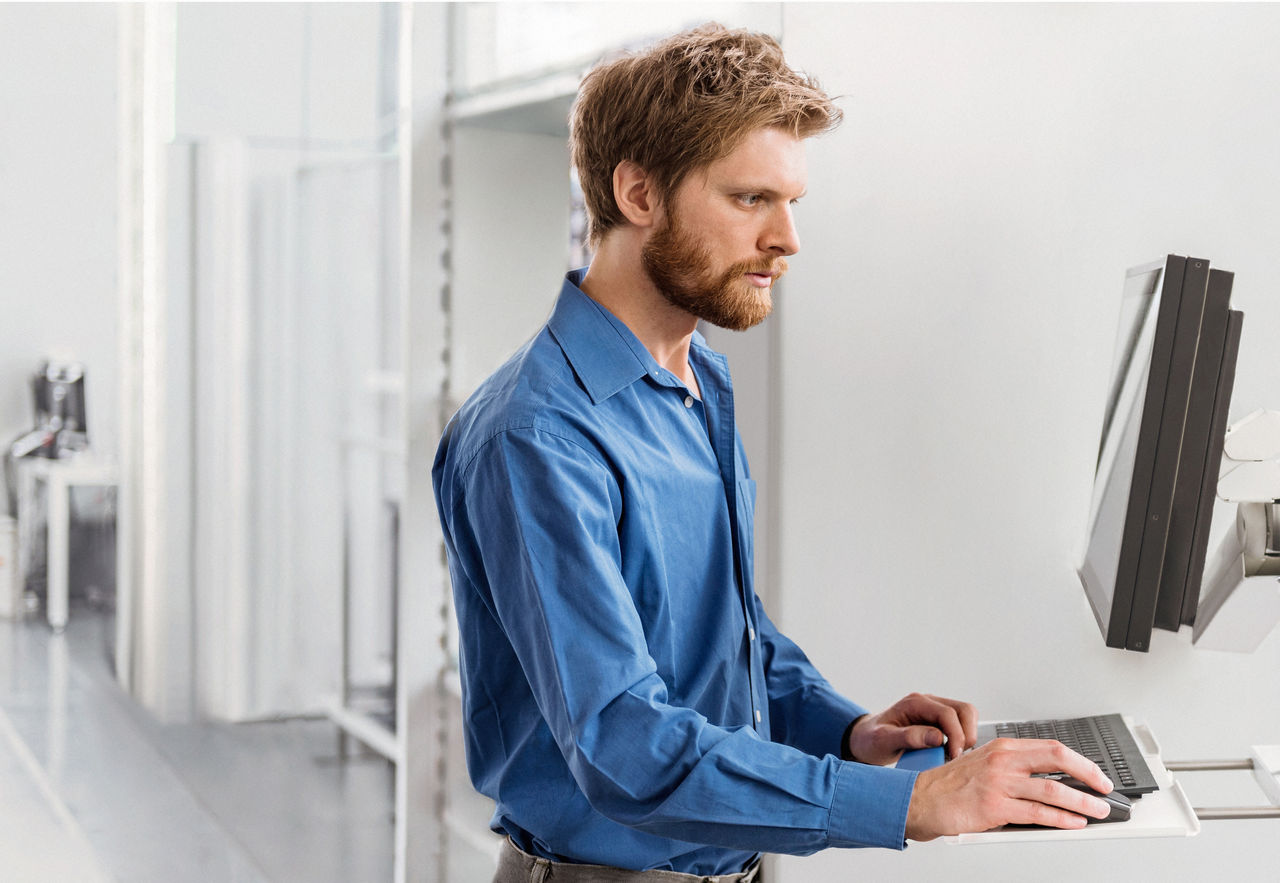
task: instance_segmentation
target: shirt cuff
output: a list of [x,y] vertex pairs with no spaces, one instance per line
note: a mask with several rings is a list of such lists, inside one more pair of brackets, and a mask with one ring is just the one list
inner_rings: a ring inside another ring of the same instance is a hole
[[907,813],[918,772],[843,761],[835,782],[835,794],[830,811],[828,835],[830,845],[840,847],[879,847],[902,850],[906,845],[905,832]]

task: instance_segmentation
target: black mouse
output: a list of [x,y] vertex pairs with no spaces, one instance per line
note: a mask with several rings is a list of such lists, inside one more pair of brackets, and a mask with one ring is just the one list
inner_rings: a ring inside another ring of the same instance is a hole
[[1070,776],[1057,779],[1063,784],[1103,800],[1110,806],[1110,814],[1104,819],[1098,819],[1091,816],[1086,816],[1090,824],[1095,823],[1127,821],[1131,816],[1132,803],[1130,799],[1118,791],[1113,791],[1108,794],[1101,794],[1083,782]]

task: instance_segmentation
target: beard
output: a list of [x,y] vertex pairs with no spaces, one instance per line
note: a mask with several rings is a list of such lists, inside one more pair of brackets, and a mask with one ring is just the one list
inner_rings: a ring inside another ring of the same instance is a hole
[[710,252],[700,239],[682,227],[674,206],[661,225],[653,232],[642,248],[642,264],[651,281],[668,302],[702,320],[727,330],[741,331],[754,327],[766,318],[772,310],[772,287],[760,288],[753,285],[744,277],[748,273],[774,274],[775,282],[787,269],[786,260],[780,257],[737,262],[720,274],[714,272]]

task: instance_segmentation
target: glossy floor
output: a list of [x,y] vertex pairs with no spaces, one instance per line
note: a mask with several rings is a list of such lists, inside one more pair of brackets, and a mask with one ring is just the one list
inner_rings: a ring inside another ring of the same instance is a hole
[[121,692],[110,674],[111,615],[87,609],[73,609],[67,633],[53,636],[41,620],[0,623],[0,853],[5,881],[167,881],[380,881],[392,879],[394,770],[383,759],[363,754],[341,760],[335,728],[323,719],[244,724],[159,724]]

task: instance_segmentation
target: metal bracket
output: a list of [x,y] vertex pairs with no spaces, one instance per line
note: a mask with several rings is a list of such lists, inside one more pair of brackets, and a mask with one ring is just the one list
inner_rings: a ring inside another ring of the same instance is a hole
[[1280,819],[1280,805],[1275,805],[1272,789],[1263,779],[1274,779],[1276,772],[1264,761],[1259,761],[1258,749],[1254,749],[1256,757],[1236,760],[1165,762],[1165,768],[1171,772],[1229,771],[1252,771],[1266,794],[1273,802],[1271,806],[1196,807],[1192,810],[1200,820],[1246,819]]
[[1266,527],[1265,536],[1264,557],[1280,557],[1280,501],[1273,501],[1265,506],[1265,521]]

